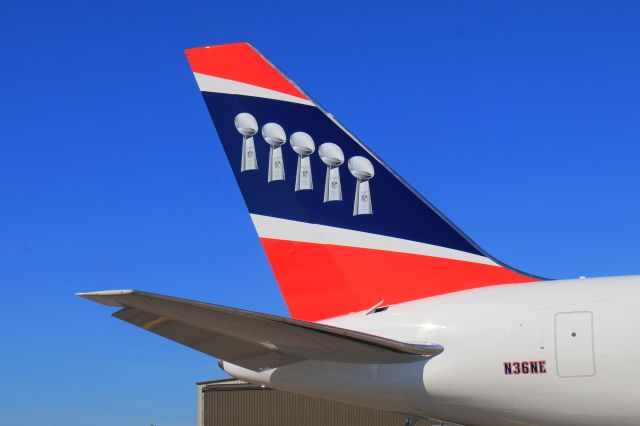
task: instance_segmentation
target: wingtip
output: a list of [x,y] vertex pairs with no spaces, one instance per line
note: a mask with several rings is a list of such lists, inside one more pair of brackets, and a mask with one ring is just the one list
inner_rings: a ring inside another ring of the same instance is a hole
[[118,307],[124,306],[117,300],[118,296],[126,295],[131,294],[137,292],[134,290],[107,290],[105,291],[85,292],[81,292],[75,293],[76,296],[84,298],[107,306]]
[[108,290],[89,292],[77,292],[73,294],[80,297],[101,296],[110,296],[128,294],[135,292],[135,290],[128,289],[126,290]]

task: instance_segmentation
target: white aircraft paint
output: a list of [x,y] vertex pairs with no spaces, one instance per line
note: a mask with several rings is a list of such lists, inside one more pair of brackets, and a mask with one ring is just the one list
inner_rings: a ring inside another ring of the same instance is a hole
[[[446,348],[443,353],[429,360],[405,364],[369,365],[341,364],[306,361],[258,373],[224,362],[223,367],[226,372],[241,379],[282,389],[347,401],[376,408],[474,426],[528,425],[535,426],[593,426],[607,424],[634,426],[640,425],[640,388],[635,381],[640,375],[640,341],[635,337],[640,325],[640,276],[541,282],[521,285],[504,285],[465,291],[399,304],[375,314],[356,313],[324,322],[331,325],[414,343],[438,342]],[[546,374],[505,374],[503,362],[546,361]]]

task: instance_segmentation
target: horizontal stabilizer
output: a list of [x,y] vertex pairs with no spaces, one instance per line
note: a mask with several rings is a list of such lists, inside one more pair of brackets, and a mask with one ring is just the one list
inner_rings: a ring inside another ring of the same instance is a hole
[[176,298],[131,290],[119,290],[76,294],[81,297],[109,306],[122,308],[112,316],[202,352],[237,365],[257,371],[268,369],[304,360],[313,360],[350,363],[401,363],[437,355],[444,349],[438,345],[405,343],[372,335],[326,325]]

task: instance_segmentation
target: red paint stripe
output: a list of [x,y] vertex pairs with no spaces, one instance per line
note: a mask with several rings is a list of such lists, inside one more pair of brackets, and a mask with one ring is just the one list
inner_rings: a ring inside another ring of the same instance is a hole
[[317,321],[367,309],[384,299],[384,304],[394,304],[469,289],[500,284],[532,282],[536,280],[502,267],[441,258],[379,250],[261,238],[262,243],[291,314],[295,318],[311,321]]
[[186,54],[193,72],[232,80],[253,85],[298,97],[304,99],[308,98],[303,94],[247,43],[230,44],[196,48],[186,50]]

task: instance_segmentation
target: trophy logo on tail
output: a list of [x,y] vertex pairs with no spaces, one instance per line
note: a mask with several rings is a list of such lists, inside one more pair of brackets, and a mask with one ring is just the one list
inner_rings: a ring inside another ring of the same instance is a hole
[[339,166],[344,163],[344,155],[339,146],[333,143],[328,142],[322,144],[318,150],[321,160],[327,165],[325,181],[324,198],[324,202],[335,201],[342,201],[342,196],[340,176]]
[[373,214],[369,181],[375,174],[372,163],[366,158],[361,156],[355,156],[349,159],[348,167],[352,175],[357,179],[353,215]]
[[298,155],[297,168],[295,186],[295,191],[306,190],[313,190],[313,183],[311,166],[310,155],[315,152],[315,145],[311,136],[304,132],[296,132],[290,136],[290,143],[293,149]]
[[279,125],[275,123],[267,123],[262,128],[262,135],[266,142],[270,145],[269,158],[268,181],[269,182],[281,180],[285,180],[285,173],[282,146],[286,141],[286,134],[283,128]]
[[258,165],[253,136],[258,132],[258,125],[256,119],[251,114],[244,112],[246,113],[240,113],[235,117],[234,122],[235,126],[239,133],[243,136],[242,147],[241,172],[258,169]]

